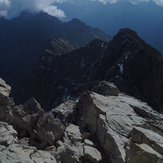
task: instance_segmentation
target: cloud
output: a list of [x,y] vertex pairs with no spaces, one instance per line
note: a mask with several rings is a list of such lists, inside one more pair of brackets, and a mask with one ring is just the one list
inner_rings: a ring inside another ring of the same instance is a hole
[[54,6],[51,4],[55,2],[59,2],[61,3],[67,0],[0,0],[0,16],[7,16],[9,18],[14,17],[14,16],[19,14],[22,10],[27,9],[35,11],[39,11],[42,10],[46,12],[51,15],[55,16],[59,18],[65,17],[65,15],[63,11],[59,9],[55,6]]
[[[37,11],[42,10],[53,16],[55,16],[59,18],[61,18],[65,17],[65,13],[61,10],[57,8],[58,7],[51,5],[55,2],[62,3],[67,1],[74,2],[77,0],[0,0],[0,16],[5,16],[9,18],[11,18],[17,16],[22,10],[27,9]],[[115,3],[118,1],[123,1],[121,0],[87,0],[90,1],[99,1],[105,4],[110,3]],[[126,0],[134,4],[136,4],[145,1],[147,2],[151,0]],[[163,6],[163,0],[152,0],[154,2],[158,5],[161,6]]]
[[49,6],[45,8],[44,7],[44,11],[48,13],[48,14],[56,17],[61,18],[65,17],[65,13],[61,10],[56,8],[58,7],[54,6]]
[[152,0],[158,5],[163,6],[163,0]]
[[[105,4],[109,3],[113,4],[111,3],[115,3],[119,1],[123,1],[122,0],[97,0]],[[141,2],[148,2],[151,0],[124,0],[124,1],[128,1],[134,4],[137,4]],[[163,0],[152,0],[154,2],[158,5],[161,6],[163,6]]]
[[6,16],[7,14],[7,10],[9,9],[10,5],[10,1],[8,0],[0,0],[0,16]]

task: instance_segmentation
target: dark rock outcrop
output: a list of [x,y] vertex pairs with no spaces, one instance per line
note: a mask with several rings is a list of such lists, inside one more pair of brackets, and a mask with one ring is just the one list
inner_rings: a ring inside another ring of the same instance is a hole
[[31,95],[37,99],[46,110],[56,106],[67,98],[74,98],[76,94],[85,89],[88,83],[95,80],[103,81],[104,80],[113,82],[120,90],[141,100],[145,101],[155,109],[162,112],[163,104],[163,62],[161,54],[158,51],[147,44],[137,35],[137,33],[129,29],[122,29],[110,42],[106,42],[99,40],[94,40],[84,48],[81,48],[60,56],[53,55],[46,52],[42,56],[42,57],[28,78],[26,78],[22,87],[20,87],[20,91],[17,95],[16,100],[19,102],[27,100]]
[[85,46],[91,41],[97,38],[105,40],[109,40],[112,38],[98,29],[88,26],[83,22],[77,19],[73,20],[69,22],[62,22],[58,19],[43,12],[30,13],[30,11],[24,10],[20,15],[20,16],[11,20],[0,19],[0,52],[0,75],[6,82],[12,86],[13,95],[17,87],[22,79],[22,77],[26,75],[31,68],[31,67],[38,59],[40,54],[43,50],[51,38],[57,39],[62,38],[66,38],[78,46]]
[[89,82],[87,89],[89,90],[105,96],[106,95],[114,96],[118,96],[119,92],[118,88],[112,83],[106,82],[107,81],[103,81],[97,82],[99,81],[94,81],[90,83]]
[[3,79],[0,78],[0,119],[1,121],[9,123],[9,124],[12,123],[13,115],[12,108],[13,110],[14,105],[13,101],[9,97],[11,91],[11,87],[8,85],[6,83]]

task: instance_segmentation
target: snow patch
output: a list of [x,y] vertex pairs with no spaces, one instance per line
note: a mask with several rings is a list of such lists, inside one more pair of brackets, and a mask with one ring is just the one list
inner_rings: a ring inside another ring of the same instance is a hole
[[101,48],[105,47],[104,46],[104,42],[101,43]]
[[120,70],[120,73],[123,74],[124,73],[123,70],[123,64],[120,64],[119,66]]

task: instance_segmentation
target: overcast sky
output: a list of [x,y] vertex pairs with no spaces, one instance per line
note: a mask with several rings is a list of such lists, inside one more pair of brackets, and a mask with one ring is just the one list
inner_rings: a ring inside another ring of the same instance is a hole
[[[46,12],[51,15],[55,16],[59,18],[62,18],[66,16],[64,12],[56,7],[51,5],[54,2],[59,2],[61,3],[65,1],[74,1],[72,0],[0,0],[0,16],[10,17],[14,17],[16,14],[21,12],[22,10],[26,9],[30,9],[36,11],[42,10]],[[115,3],[118,1],[122,1],[120,0],[97,0],[105,4],[110,3]],[[135,4],[144,1],[150,1],[148,0],[127,0]],[[163,0],[153,0],[155,3],[161,6],[163,6]],[[87,0],[90,1],[98,1],[96,0]]]

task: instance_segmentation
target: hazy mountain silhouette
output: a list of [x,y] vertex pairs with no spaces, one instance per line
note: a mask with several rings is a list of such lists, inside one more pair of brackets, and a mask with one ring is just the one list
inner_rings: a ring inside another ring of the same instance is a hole
[[133,5],[132,3],[124,1],[121,1],[114,4],[109,3],[106,5],[98,1],[90,1],[86,0],[82,1],[76,0],[78,1],[73,1],[73,3],[69,2],[65,2],[61,4],[59,3],[55,3],[56,6],[64,11],[67,17],[63,20],[68,20],[73,18],[75,17],[80,19],[88,24],[93,26],[98,27],[103,30],[103,31],[112,35],[114,35],[122,28],[130,28],[136,31],[145,41],[153,46],[163,53],[163,45],[162,47],[163,41],[163,7],[156,5],[153,1],[139,3],[138,5]]

